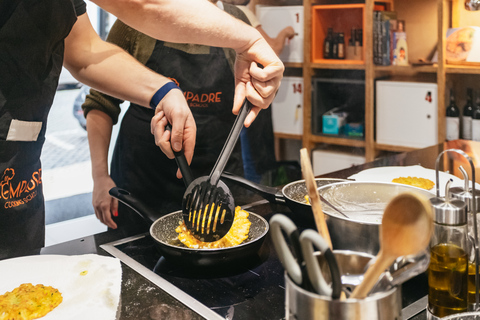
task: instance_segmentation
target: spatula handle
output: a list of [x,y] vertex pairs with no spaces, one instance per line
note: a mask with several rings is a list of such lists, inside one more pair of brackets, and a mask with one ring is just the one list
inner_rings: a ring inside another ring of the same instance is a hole
[[229,158],[235,146],[241,131],[243,127],[244,122],[252,107],[252,106],[246,99],[236,119],[217,161],[211,172],[210,177],[210,183],[213,185],[217,185],[217,184]]
[[[176,163],[179,168],[182,175],[185,186],[188,187],[193,180],[193,174],[184,154],[183,149],[179,151],[176,151],[172,148],[175,158]],[[165,128],[166,130],[171,131],[172,129],[171,125],[167,124]]]

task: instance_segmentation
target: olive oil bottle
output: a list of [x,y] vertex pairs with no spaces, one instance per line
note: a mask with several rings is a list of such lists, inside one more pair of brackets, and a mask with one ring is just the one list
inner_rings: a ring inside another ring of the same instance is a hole
[[448,315],[467,311],[468,302],[467,297],[467,285],[468,257],[466,251],[454,244],[448,243],[440,243],[431,248],[431,252],[430,263],[428,273],[429,293],[428,297],[429,311],[434,315],[438,317],[443,317]]
[[434,231],[431,239],[430,248],[430,263],[428,269],[428,284],[429,288],[427,314],[427,320],[436,320],[449,315],[468,311],[468,262],[469,264],[468,246],[467,207],[464,201],[457,199],[452,199],[448,189],[453,180],[450,179],[446,185],[446,194],[445,198],[432,198],[430,201],[434,210]]

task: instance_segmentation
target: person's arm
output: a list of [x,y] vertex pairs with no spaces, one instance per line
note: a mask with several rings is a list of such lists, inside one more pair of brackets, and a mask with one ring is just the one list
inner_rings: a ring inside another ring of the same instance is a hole
[[92,177],[94,182],[94,186],[92,194],[92,202],[96,216],[104,224],[113,229],[117,228],[116,224],[112,219],[112,214],[115,215],[118,211],[118,201],[114,198],[110,196],[108,191],[112,188],[116,186],[109,174],[108,167],[108,152],[112,131],[113,122],[110,116],[103,112],[98,110],[90,110],[86,117],[87,121],[87,131],[92,167]]
[[212,46],[233,48],[237,53],[237,61],[235,71],[236,86],[233,112],[237,114],[246,96],[255,107],[244,123],[249,126],[261,108],[267,108],[273,100],[280,83],[284,70],[283,64],[269,45],[256,29],[222,11],[208,1],[200,0],[93,0],[97,5],[110,12],[130,26],[154,38],[170,42],[202,44]]
[[294,29],[290,26],[286,27],[279,32],[275,38],[271,38],[264,30],[261,26],[260,24],[256,29],[259,31],[275,52],[279,56],[283,50],[285,43],[287,39],[291,39],[294,37],[295,33]]
[[[294,37],[295,33],[294,29],[290,26],[286,27],[279,32],[275,38],[271,38],[262,27],[261,23],[253,11],[251,11],[247,6],[241,5],[236,6],[245,14],[250,23],[252,27],[256,28],[265,39],[272,48],[277,55],[280,55],[285,45],[286,39],[290,39]],[[227,2],[231,2],[227,0]]]
[[[144,66],[119,47],[101,40],[90,24],[87,14],[82,14],[78,19],[65,41],[65,52],[64,65],[72,74],[79,81],[107,94],[147,107],[156,91],[170,80],[156,73]],[[163,111],[167,119],[172,125],[172,143],[175,150],[180,151],[183,147],[185,155],[190,164],[195,144],[196,128],[192,114],[181,91],[174,89],[169,91],[156,107],[156,113]],[[165,131],[161,126],[154,126],[153,131],[156,143],[169,158],[174,158],[169,139],[171,134]]]

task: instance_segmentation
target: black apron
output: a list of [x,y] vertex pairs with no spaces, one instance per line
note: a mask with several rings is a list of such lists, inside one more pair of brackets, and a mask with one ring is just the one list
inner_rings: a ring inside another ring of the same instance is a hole
[[[235,117],[232,113],[234,90],[234,77],[223,49],[212,47],[202,47],[208,50],[206,54],[192,54],[176,49],[161,41],[157,41],[152,54],[145,66],[175,81],[182,90],[194,116],[197,127],[197,137],[194,155],[191,166],[194,177],[209,175],[233,125]],[[185,189],[183,180],[176,178],[177,166],[175,160],[167,158],[156,144],[150,130],[150,123],[155,111],[137,105],[131,104],[122,121],[112,160],[111,175],[117,186],[130,191],[135,197],[154,210],[159,216],[181,209],[181,202]],[[243,175],[240,144],[238,142],[226,167],[227,171]],[[139,222],[138,216],[125,206],[119,203],[119,216],[113,219],[119,224]]]
[[48,113],[54,98],[63,61],[64,39],[70,31],[76,20],[76,13],[72,0],[19,0],[9,9],[10,17],[2,16],[0,27],[0,259],[18,252],[44,246],[45,224],[44,200],[42,189],[40,154],[45,138],[46,122]]

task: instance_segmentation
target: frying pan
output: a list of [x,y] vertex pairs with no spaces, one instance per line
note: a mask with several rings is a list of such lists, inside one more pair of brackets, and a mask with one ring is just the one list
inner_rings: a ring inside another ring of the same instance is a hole
[[165,258],[168,261],[178,265],[196,267],[215,267],[239,262],[258,253],[269,230],[269,224],[264,218],[254,213],[249,212],[249,219],[251,223],[248,238],[242,243],[233,247],[213,249],[193,249],[185,247],[178,239],[178,235],[175,230],[183,219],[181,210],[163,216],[157,219],[154,213],[129,192],[117,187],[115,187],[109,190],[109,194],[131,208],[137,213],[146,221],[151,224],[149,232],[158,250]]
[[[236,183],[241,186],[260,195],[265,199],[271,203],[282,204],[286,205],[298,218],[307,220],[308,221],[314,221],[311,205],[307,204],[305,197],[308,193],[305,182],[305,180],[300,180],[289,183],[282,188],[278,188],[261,185],[250,181],[244,178],[227,172],[223,172],[222,179]],[[344,179],[330,178],[316,178],[315,180],[318,188],[329,184],[348,181]]]

